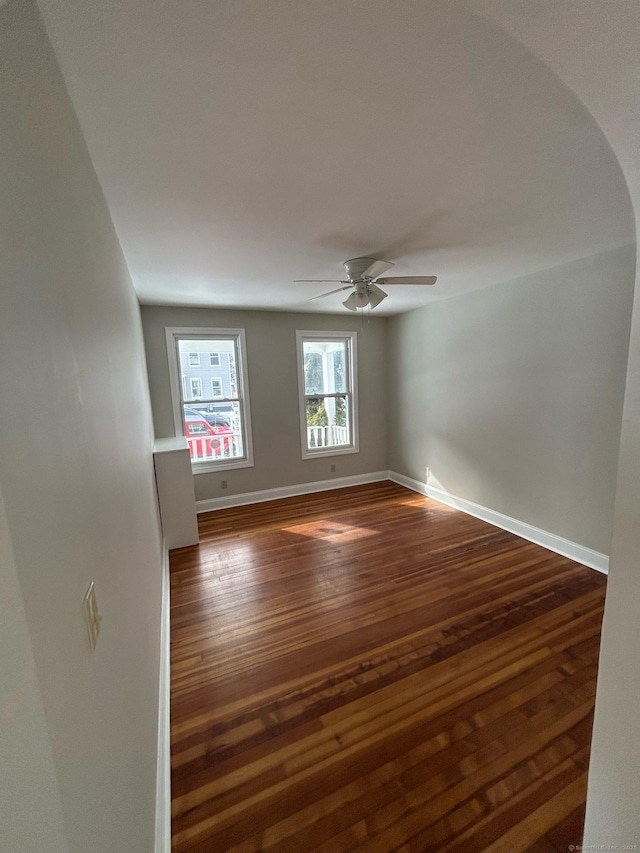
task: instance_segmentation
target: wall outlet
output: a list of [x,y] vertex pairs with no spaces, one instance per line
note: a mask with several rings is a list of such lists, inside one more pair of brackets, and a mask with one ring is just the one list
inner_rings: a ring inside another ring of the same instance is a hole
[[228,481],[226,479],[222,479],[220,483],[220,488],[223,489],[227,489],[228,485]]
[[336,465],[337,464],[333,463],[330,466],[330,472],[333,473],[336,471]]

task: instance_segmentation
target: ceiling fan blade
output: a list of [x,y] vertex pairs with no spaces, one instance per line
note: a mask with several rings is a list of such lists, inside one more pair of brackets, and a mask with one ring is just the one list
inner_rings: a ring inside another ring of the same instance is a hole
[[437,276],[397,276],[393,277],[378,278],[375,284],[395,285],[431,285],[435,284],[437,280]]
[[380,260],[375,260],[362,274],[363,277],[374,279],[381,275],[395,265],[393,263]]
[[331,295],[335,293],[341,292],[352,288],[352,284],[348,284],[347,286],[336,289],[329,292],[325,293],[312,297],[308,301],[313,301],[316,299],[322,298]]

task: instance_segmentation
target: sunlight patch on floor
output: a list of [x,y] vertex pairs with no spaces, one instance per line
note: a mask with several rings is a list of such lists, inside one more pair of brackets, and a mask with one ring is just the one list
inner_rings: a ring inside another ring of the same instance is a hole
[[202,582],[206,582],[210,585],[215,585],[224,581],[237,579],[239,572],[251,576],[256,570],[254,559],[258,554],[252,542],[237,540],[231,548],[212,553],[201,547],[200,558],[193,568],[194,573]]
[[287,532],[318,539],[334,542],[349,542],[354,541],[375,535],[375,531],[370,529],[352,526],[325,520],[311,522],[296,525],[283,529]]
[[416,495],[415,497],[401,500],[399,504],[409,507],[414,507],[425,508],[429,510],[433,510],[443,514],[448,514],[461,512],[457,508],[444,504],[432,498]]

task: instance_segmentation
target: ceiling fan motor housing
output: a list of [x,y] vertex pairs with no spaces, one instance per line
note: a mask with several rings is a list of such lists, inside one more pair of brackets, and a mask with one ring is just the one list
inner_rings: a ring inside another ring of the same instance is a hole
[[[362,276],[375,264],[380,262],[376,259],[367,257],[357,258],[345,261],[343,265],[347,274],[348,279],[353,282],[366,280]],[[368,275],[367,279],[371,281],[372,275]]]

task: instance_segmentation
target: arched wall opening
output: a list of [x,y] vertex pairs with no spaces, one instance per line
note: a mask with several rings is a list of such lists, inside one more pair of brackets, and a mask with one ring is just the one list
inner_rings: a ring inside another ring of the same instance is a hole
[[[637,616],[640,595],[640,344],[640,273],[638,257],[620,442],[609,580],[604,618],[588,790],[584,845],[618,845],[637,844],[640,837],[640,786],[637,769],[640,763],[640,716],[637,711],[637,698],[640,693],[640,670],[636,664],[640,653],[640,621]],[[588,2],[577,4],[562,0],[532,4],[517,0],[472,0],[464,5],[505,30],[549,66],[585,105],[608,139],[624,174],[635,216],[636,248],[640,243],[640,112],[638,108],[640,69],[637,48],[640,37],[640,6],[632,0],[621,0],[615,4]]]

